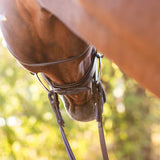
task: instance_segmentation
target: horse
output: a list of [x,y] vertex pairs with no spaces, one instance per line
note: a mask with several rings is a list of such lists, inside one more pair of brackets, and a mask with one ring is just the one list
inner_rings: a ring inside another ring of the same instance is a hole
[[[45,62],[58,61],[70,57],[78,55],[83,52],[87,53],[73,62],[75,63],[66,62],[64,67],[64,63],[60,64],[41,67],[42,66],[34,67],[23,64],[25,68],[32,72],[41,72],[45,74],[49,78],[58,84],[68,84],[80,80],[84,74],[87,70],[91,62],[90,56],[93,52],[93,47],[88,47],[88,44],[73,34],[69,29],[64,26],[64,24],[46,10],[40,8],[36,2],[32,0],[32,4],[29,0],[24,3],[22,0],[17,1],[6,0],[1,2],[1,7],[5,13],[7,20],[1,24],[2,31],[8,45],[8,47],[12,54],[16,56],[20,61],[27,63],[40,63]],[[65,101],[67,110],[73,118],[78,120],[85,121],[91,120],[94,118],[94,114],[91,94],[88,91],[80,93],[66,96]],[[14,29],[10,26],[15,26]],[[82,58],[84,60],[82,63]],[[87,84],[88,86],[91,84]]]
[[126,0],[120,0],[116,1],[108,0],[93,0],[95,1],[87,0],[88,1],[82,0],[74,0],[70,1],[60,0],[36,0],[39,2],[40,6],[46,9],[57,17],[75,33],[84,40],[94,45],[101,52],[108,58],[118,65],[121,70],[129,76],[134,79],[144,88],[148,90],[158,97],[160,98],[160,85],[159,87],[160,79],[159,69],[160,67],[160,56],[159,52],[160,48],[160,25],[159,21],[160,7],[160,1],[156,0],[152,1],[148,0],[140,0],[142,1],[134,0],[130,2]]
[[[9,49],[11,53],[15,56],[24,67],[32,73],[36,73],[41,72],[44,78],[52,89],[56,89],[57,93],[61,93],[67,111],[72,118],[79,121],[92,121],[97,115],[97,110],[95,101],[97,88],[94,90],[95,80],[95,76],[94,64],[96,56],[100,61],[102,57],[96,53],[96,49],[91,46],[96,46],[104,55],[112,60],[126,73],[138,81],[143,86],[148,89],[160,98],[160,86],[159,88],[160,77],[158,69],[160,66],[160,59],[158,54],[159,48],[159,33],[159,25],[158,21],[159,5],[159,1],[151,2],[146,0],[142,11],[143,0],[139,2],[135,0],[130,4],[126,1],[113,3],[113,1],[95,0],[94,3],[90,1],[72,1],[68,2],[64,1],[49,0],[0,0],[0,14],[5,15],[4,21],[0,23],[1,28]],[[58,105],[58,101],[53,98],[57,98],[51,91],[44,87],[48,92],[51,105]],[[105,102],[105,96],[103,90],[102,85],[98,83],[101,90],[102,104]],[[55,112],[58,119],[63,124],[60,114],[57,107]],[[35,74],[38,80],[42,83],[37,74]],[[70,146],[66,150],[70,152]],[[151,28],[155,31],[150,33]],[[141,15],[140,18],[135,15]],[[100,114],[103,112],[100,109]]]
[[[85,122],[96,119],[98,123],[103,159],[108,159],[108,155],[104,137],[102,119],[103,105],[105,101],[105,93],[100,79],[101,65],[101,55],[97,53],[96,48],[83,40],[76,35],[69,29],[57,18],[45,9],[40,6],[35,0],[25,0],[25,4],[23,0],[0,0],[0,15],[5,14],[5,19],[1,21],[0,26],[8,48],[14,57],[28,70],[35,75],[38,80],[48,93],[49,100],[55,114],[66,149],[70,160],[74,160],[75,158],[64,132],[63,128],[64,124],[59,108],[58,94],[60,94],[65,105],[66,110],[72,119]],[[39,77],[38,73],[42,73],[42,76],[48,85],[50,89],[47,89]],[[97,68],[97,59],[99,59],[99,71]]]

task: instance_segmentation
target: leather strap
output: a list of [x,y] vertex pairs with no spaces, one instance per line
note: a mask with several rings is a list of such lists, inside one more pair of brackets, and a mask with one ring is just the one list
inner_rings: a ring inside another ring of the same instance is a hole
[[103,129],[103,125],[102,120],[100,121],[98,121],[98,126],[99,134],[99,138],[101,147],[102,157],[103,155],[103,160],[109,160],[108,153],[105,141],[104,133]]
[[88,87],[86,87],[88,83],[92,81],[94,75],[96,70],[96,54],[97,54],[96,50],[94,50],[91,57],[91,62],[90,66],[89,66],[87,71],[84,75],[79,81],[67,84],[62,84],[60,85],[52,81],[47,77],[43,74],[42,73],[43,78],[47,81],[47,83],[51,84],[52,88],[53,88],[54,92],[58,93],[60,95],[65,95],[74,94],[84,91],[90,90],[90,88]]
[[80,55],[75,56],[60,60],[56,61],[47,62],[39,63],[31,63],[25,62],[15,55],[13,51],[10,49],[9,49],[12,54],[22,65],[30,67],[44,67],[52,65],[61,64],[59,63],[64,63],[78,59],[82,57],[86,54],[87,54],[87,52],[90,48],[91,50],[91,46],[88,46],[83,53],[79,54]]
[[103,155],[103,160],[109,160],[108,153],[105,140],[103,128],[102,116],[103,110],[103,104],[105,103],[106,99],[104,97],[106,96],[102,95],[106,93],[103,92],[103,88],[100,80],[99,83],[94,84],[96,85],[95,92],[97,98],[98,96],[98,102],[96,108],[97,106],[97,116],[96,118],[98,123],[99,139],[101,147],[102,157]]
[[93,88],[94,90],[95,96],[95,100],[97,97],[98,101],[97,103],[96,101],[96,113],[97,111],[96,119],[98,123],[99,140],[100,141],[102,156],[103,156],[103,160],[109,160],[108,155],[108,153],[105,140],[103,128],[102,116],[103,110],[103,104],[104,104],[106,100],[105,97],[107,96],[103,95],[106,93],[103,90],[103,88],[101,82],[102,81],[96,81],[94,84]]
[[64,126],[64,122],[61,115],[59,108],[59,106],[58,95],[56,93],[52,92],[50,92],[49,94],[48,92],[48,97],[51,105],[56,117],[57,121],[60,131],[62,137],[67,153],[70,160],[76,160],[71,148],[69,143],[67,139],[63,128]]

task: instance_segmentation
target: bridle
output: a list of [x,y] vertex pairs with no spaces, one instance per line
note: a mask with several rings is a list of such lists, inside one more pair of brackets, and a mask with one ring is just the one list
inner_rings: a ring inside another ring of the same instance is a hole
[[[61,85],[54,82],[48,78],[45,74],[41,73],[42,77],[44,78],[47,83],[49,87],[49,89],[46,87],[39,77],[38,73],[32,73],[47,92],[48,94],[48,98],[50,102],[50,104],[55,114],[60,131],[68,156],[70,160],[76,160],[69,143],[67,139],[63,128],[64,126],[64,121],[61,114],[59,107],[58,93],[60,95],[66,95],[78,93],[84,91],[90,90],[91,88],[85,86],[91,82],[92,82],[93,85],[92,89],[94,93],[94,97],[95,101],[94,103],[96,111],[96,115],[95,119],[97,120],[98,124],[99,136],[102,154],[103,156],[103,160],[109,160],[105,140],[102,119],[103,105],[106,101],[105,96],[106,98],[105,93],[100,79],[101,73],[101,61],[103,57],[103,56],[98,53],[97,52],[95,48],[94,49],[91,56],[91,63],[87,71],[82,78],[78,81],[73,83],[65,84]],[[26,66],[33,67],[42,67],[64,63],[78,59],[86,55],[88,50],[93,48],[90,45],[84,52],[77,56],[72,57],[67,59],[57,61],[42,63],[36,63],[32,64],[23,62],[22,61],[18,59],[18,57],[13,54],[18,60],[21,64]],[[97,68],[97,65],[97,59],[99,60],[99,64]]]
[[[97,120],[98,124],[99,136],[103,158],[105,160],[109,160],[108,155],[107,149],[104,136],[103,126],[102,119],[103,105],[106,101],[105,97],[105,93],[100,79],[101,73],[101,61],[103,57],[103,56],[97,53],[96,49],[95,48],[91,56],[91,63],[87,71],[82,78],[78,81],[73,83],[60,85],[50,80],[47,76],[42,73],[41,73],[43,77],[47,83],[50,89],[49,89],[45,86],[41,80],[38,75],[38,73],[32,73],[47,92],[48,94],[48,98],[50,102],[52,108],[55,114],[60,131],[68,156],[70,160],[76,160],[69,143],[67,139],[63,128],[64,126],[64,121],[61,114],[59,107],[58,94],[61,95],[66,95],[78,93],[80,92],[89,90],[90,88],[85,86],[90,82],[93,81],[93,88],[96,101],[95,100],[96,115],[95,119]],[[90,45],[84,52],[77,56],[76,56],[62,60],[50,62],[42,63],[27,63],[22,61],[12,52],[13,55],[22,65],[32,67],[42,67],[64,63],[78,59],[82,57],[86,54],[90,47]],[[99,60],[99,71],[97,68],[97,57]]]

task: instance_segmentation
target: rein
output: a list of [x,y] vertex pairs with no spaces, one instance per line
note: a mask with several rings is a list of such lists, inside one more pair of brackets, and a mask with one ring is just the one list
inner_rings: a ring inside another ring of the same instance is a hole
[[[54,82],[42,73],[41,74],[44,79],[47,83],[50,89],[47,88],[40,79],[38,75],[38,73],[32,73],[47,92],[48,94],[48,98],[50,102],[50,104],[55,114],[55,115],[60,131],[62,137],[67,153],[70,160],[76,160],[66,136],[64,130],[64,121],[61,114],[59,107],[58,93],[60,95],[66,95],[78,93],[84,91],[90,90],[92,88],[88,87],[85,86],[91,82],[92,82],[95,102],[96,115],[95,119],[96,119],[98,123],[99,137],[101,148],[103,159],[104,160],[109,160],[108,155],[104,134],[103,127],[102,119],[103,105],[105,103],[106,99],[105,92],[102,85],[100,78],[101,74],[101,61],[103,57],[103,56],[97,53],[96,49],[95,48],[91,56],[91,63],[87,71],[84,75],[79,81],[67,84],[65,84],[61,85]],[[49,62],[45,63],[34,63],[36,64],[25,63],[18,59],[21,64],[27,66],[36,67],[40,67],[45,66],[54,65],[71,61],[82,57],[86,54],[89,49],[93,48],[89,46],[84,52],[77,56],[72,57],[70,58],[58,61]],[[97,68],[97,59],[99,60],[98,69]],[[14,54],[13,55],[17,58]]]

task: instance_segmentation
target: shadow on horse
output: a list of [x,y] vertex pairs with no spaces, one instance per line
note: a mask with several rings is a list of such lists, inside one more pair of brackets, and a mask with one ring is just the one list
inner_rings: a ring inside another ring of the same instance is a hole
[[[48,93],[49,99],[56,116],[65,145],[70,159],[75,159],[67,140],[63,129],[64,123],[59,110],[58,94],[60,95],[65,105],[66,110],[73,119],[80,121],[89,121],[97,119],[99,126],[100,139],[102,150],[103,158],[108,159],[104,138],[102,124],[102,117],[103,105],[105,101],[105,94],[100,80],[101,66],[101,55],[97,53],[95,46],[125,71],[129,75],[137,80],[138,82],[158,96],[160,96],[160,89],[159,84],[160,80],[160,76],[158,68],[160,68],[160,59],[157,53],[159,47],[158,45],[159,39],[153,39],[153,37],[159,30],[156,17],[154,20],[155,29],[153,34],[146,34],[142,29],[148,20],[144,19],[141,23],[134,17],[135,12],[140,11],[137,8],[124,15],[122,8],[128,3],[113,4],[109,1],[97,1],[93,4],[89,1],[85,2],[81,1],[78,2],[74,1],[67,3],[61,0],[65,5],[61,5],[59,1],[37,0],[39,1],[30,0],[0,0],[0,13],[2,16],[0,25],[9,50],[16,59],[28,70],[35,75],[44,88]],[[150,9],[146,14],[145,10],[142,13],[142,17],[148,16],[148,12],[154,10],[148,4],[145,9]],[[50,89],[47,89],[39,77],[40,72]],[[129,4],[128,9],[134,9]],[[152,28],[149,24],[146,30]],[[157,13],[155,9],[152,15]],[[113,12],[116,8],[117,10],[113,15]],[[135,2],[133,6],[139,4]],[[97,65],[97,58],[99,62]],[[132,26],[133,22],[135,26]]]

